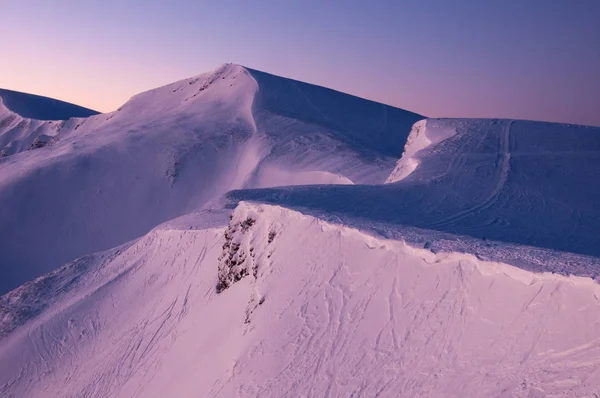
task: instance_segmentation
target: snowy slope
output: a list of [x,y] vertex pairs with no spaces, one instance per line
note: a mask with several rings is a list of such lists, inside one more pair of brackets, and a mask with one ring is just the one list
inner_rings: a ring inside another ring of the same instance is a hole
[[[115,397],[212,396],[219,397],[366,396],[505,396],[528,397],[563,396],[591,396],[600,389],[600,287],[589,279],[532,273],[498,263],[483,262],[470,255],[437,253],[378,238],[279,207],[241,203],[226,228],[191,217],[160,227],[132,244],[78,260],[1,298],[0,306],[0,394],[4,397]],[[218,277],[236,274],[245,275],[217,294]]]
[[[329,184],[382,183],[393,169],[411,125],[421,117],[415,114],[318,87],[252,71],[236,65],[224,65],[214,71],[136,95],[116,112],[63,121],[41,122],[21,118],[10,122],[0,135],[4,147],[8,149],[0,160],[0,255],[3,260],[0,264],[0,294],[77,257],[119,245],[142,235],[160,223],[194,210],[232,189],[298,184]],[[366,129],[367,124],[346,123],[341,115],[378,122],[378,128]],[[324,111],[313,106],[320,101],[330,103]],[[296,91],[286,92],[290,85],[297,87]],[[43,143],[33,144],[41,136]],[[387,150],[384,141],[392,142]]]
[[[386,236],[406,239],[417,245],[428,245],[435,249],[439,240],[441,249],[465,251],[480,254],[484,257],[541,270],[597,276],[600,265],[600,189],[596,180],[600,174],[600,128],[536,122],[506,120],[428,119],[416,123],[408,139],[405,152],[385,185],[298,187],[233,192],[230,197],[235,200],[254,200],[296,208],[325,219],[361,227],[370,224],[369,230]],[[518,250],[519,254],[495,249],[492,240],[531,247]],[[557,262],[547,258],[544,253],[534,254],[535,248],[553,249],[561,260]]]

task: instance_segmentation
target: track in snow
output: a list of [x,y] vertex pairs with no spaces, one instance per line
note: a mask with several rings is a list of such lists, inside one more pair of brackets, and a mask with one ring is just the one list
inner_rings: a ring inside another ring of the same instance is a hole
[[[494,163],[494,174],[491,178],[496,180],[496,183],[491,186],[489,194],[482,200],[470,208],[467,209],[431,224],[433,228],[446,224],[447,225],[457,222],[473,213],[477,213],[488,208],[494,204],[507,181],[510,167],[510,130],[513,120],[507,120],[503,122],[505,126],[498,135],[498,147],[496,159]],[[457,185],[462,178],[460,168],[464,167],[464,163],[469,156],[468,152],[459,156],[460,160],[459,164],[452,164],[448,172],[456,176],[453,183]],[[455,189],[460,189],[460,186],[456,186]]]

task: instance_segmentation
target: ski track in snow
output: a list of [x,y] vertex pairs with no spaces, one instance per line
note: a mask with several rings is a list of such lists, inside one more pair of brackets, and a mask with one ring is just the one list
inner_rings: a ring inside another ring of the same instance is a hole
[[[510,166],[510,129],[513,122],[511,119],[504,122],[505,126],[498,138],[499,143],[497,156],[494,165],[494,178],[497,182],[491,188],[489,195],[483,200],[472,207],[451,216],[435,222],[431,226],[450,224],[460,220],[473,213],[489,208],[497,198],[504,186],[507,180]],[[464,166],[464,162],[468,154],[465,154],[457,157],[459,159],[458,164],[452,162],[448,172],[458,176],[462,175],[457,170]]]

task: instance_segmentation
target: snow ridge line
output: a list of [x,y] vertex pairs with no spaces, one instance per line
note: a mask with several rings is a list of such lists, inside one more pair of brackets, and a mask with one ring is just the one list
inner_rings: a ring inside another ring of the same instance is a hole
[[[528,285],[546,280],[557,280],[585,285],[593,289],[596,296],[600,301],[600,284],[590,277],[560,274],[552,272],[538,272],[527,270],[502,262],[485,260],[467,252],[457,252],[433,251],[412,245],[403,240],[378,237],[362,230],[345,225],[332,223],[311,215],[307,215],[295,210],[283,206],[241,201],[233,211],[231,218],[235,222],[252,218],[252,225],[258,225],[248,235],[247,239],[252,242],[255,234],[265,235],[264,230],[264,224],[269,225],[274,237],[284,232],[286,225],[274,224],[271,220],[308,218],[320,225],[322,229],[336,229],[343,235],[349,235],[364,241],[366,245],[372,248],[382,248],[386,250],[398,251],[421,257],[427,263],[432,265],[455,261],[463,260],[475,265],[482,275],[503,274]],[[270,244],[272,239],[268,238]]]

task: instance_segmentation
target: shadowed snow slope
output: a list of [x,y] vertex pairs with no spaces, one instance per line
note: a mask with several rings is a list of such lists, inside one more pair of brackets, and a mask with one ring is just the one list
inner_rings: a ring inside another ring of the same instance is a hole
[[[588,396],[600,390],[600,287],[589,279],[532,273],[498,263],[481,262],[471,255],[438,253],[409,247],[400,242],[380,239],[275,206],[240,203],[227,226],[193,229],[177,230],[170,226],[160,227],[132,244],[83,258],[19,288],[0,299],[0,394],[4,397],[176,397],[419,396],[513,396],[517,397]],[[233,281],[220,293],[215,292],[218,279]]]
[[57,133],[65,121],[71,118],[92,116],[98,114],[98,112],[68,103],[40,96],[0,89],[0,158],[20,152],[24,150],[37,148],[47,145]]
[[319,87],[273,76],[234,65],[224,65],[215,71],[139,94],[115,112],[63,121],[43,122],[24,118],[4,109],[0,132],[3,156],[0,160],[0,255],[0,294],[79,256],[113,247],[140,236],[160,223],[189,212],[233,189],[295,184],[382,183],[393,169],[412,124],[421,117],[415,114]]
[[22,93],[4,89],[0,89],[0,98],[5,108],[18,115],[24,118],[43,120],[65,120],[75,117],[87,117],[98,114],[96,111],[62,101],[37,95]]
[[[399,157],[404,147],[407,135],[413,123],[423,118],[419,115],[396,108],[349,95],[341,95],[337,91],[248,69],[261,88],[256,103],[258,112],[255,116],[257,123],[265,123],[266,134],[274,136],[279,144],[284,136],[290,141],[290,132],[282,128],[288,120],[299,120],[306,124],[303,136],[318,138],[319,131],[326,133],[333,139],[358,150],[362,149],[367,156],[376,157],[381,153],[394,157]],[[273,114],[280,118],[272,118]]]
[[[232,199],[261,201],[300,209],[323,218],[361,227],[373,222],[373,230],[397,230],[408,227],[472,237],[487,247],[491,244],[488,240],[531,246],[594,257],[576,264],[567,262],[547,269],[557,272],[597,276],[600,256],[600,190],[597,180],[600,173],[600,128],[536,122],[504,120],[428,119],[416,124],[408,140],[405,155],[401,158],[386,185],[301,187],[238,191],[229,195]],[[435,247],[436,233],[428,232],[416,241]],[[521,251],[523,258],[528,257],[527,251]],[[446,245],[443,249],[460,250]],[[506,257],[494,258],[505,261]]]

